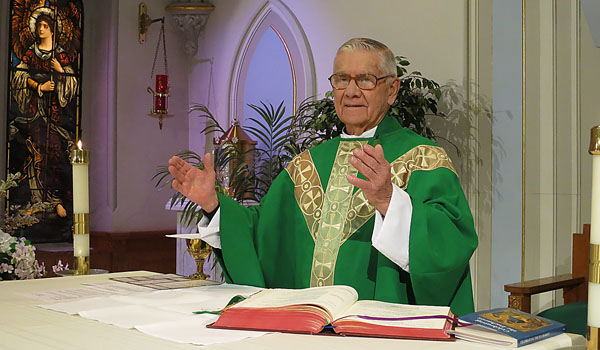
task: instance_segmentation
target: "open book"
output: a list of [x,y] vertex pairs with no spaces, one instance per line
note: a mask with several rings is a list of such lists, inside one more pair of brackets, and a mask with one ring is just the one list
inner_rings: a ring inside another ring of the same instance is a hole
[[260,291],[249,298],[225,310],[210,327],[221,328],[271,331],[298,333],[319,333],[331,329],[336,334],[381,337],[446,340],[455,340],[445,332],[453,327],[452,316],[449,307],[405,305],[368,300],[357,301],[359,295],[353,288],[346,286],[328,286],[303,289],[270,289]]

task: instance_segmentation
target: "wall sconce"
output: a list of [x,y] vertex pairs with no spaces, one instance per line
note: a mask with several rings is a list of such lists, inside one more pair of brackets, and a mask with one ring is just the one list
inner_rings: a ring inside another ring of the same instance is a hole
[[151,19],[147,12],[146,3],[139,3],[138,20],[138,39],[140,44],[144,44],[146,40],[146,34],[151,24],[161,21],[161,27],[155,53],[150,79],[152,81],[160,47],[163,42],[163,53],[165,74],[156,74],[155,79],[155,91],[149,86],[146,91],[151,94],[153,98],[152,107],[148,116],[159,118],[159,127],[162,131],[163,122],[163,118],[174,116],[168,113],[168,99],[170,88],[168,81],[168,69],[166,49],[166,43],[164,27],[164,17],[156,19]]
[[151,24],[161,21],[164,23],[164,17],[155,19],[150,18],[147,12],[147,5],[142,1],[139,5],[138,18],[138,35],[139,33],[138,39],[140,44],[144,44],[146,41],[146,34]]

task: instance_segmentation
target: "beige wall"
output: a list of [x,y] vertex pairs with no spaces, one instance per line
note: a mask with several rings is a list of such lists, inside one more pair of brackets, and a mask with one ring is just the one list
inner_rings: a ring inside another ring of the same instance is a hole
[[[149,14],[153,19],[167,16],[165,25],[171,94],[169,101],[169,111],[175,117],[165,120],[163,129],[159,130],[157,119],[147,116],[151,106],[151,96],[145,91],[148,86],[154,87],[154,82],[149,79],[161,23],[152,24],[148,32],[146,45],[138,44],[137,25],[138,1],[113,1],[111,10],[110,2],[86,1],[86,37],[84,43],[84,109],[83,118],[84,136],[90,137],[91,164],[90,189],[93,200],[91,207],[91,230],[115,232],[123,231],[176,230],[175,214],[164,210],[165,204],[172,194],[169,190],[157,192],[151,179],[158,165],[164,165],[171,155],[187,147],[187,76],[186,61],[181,36],[165,12],[166,0],[146,0]],[[160,74],[165,68],[160,54],[156,68]]]
[[[581,232],[583,223],[590,223],[591,157],[586,153],[589,142],[589,129],[600,121],[596,112],[599,70],[597,66],[600,52],[593,44],[585,19],[577,1],[562,0],[544,1],[527,1],[526,16],[526,94],[525,169],[526,179],[525,188],[526,246],[525,278],[530,279],[571,272],[571,248],[573,232]],[[562,292],[544,294],[534,298],[531,306],[534,311],[562,304]]]
[[[289,9],[303,28],[313,53],[317,91],[321,95],[330,88],[327,78],[331,73],[333,57],[338,46],[346,40],[355,36],[373,37],[389,45],[396,54],[406,56],[410,59],[412,68],[441,83],[453,80],[462,85],[466,77],[467,63],[467,34],[466,1],[375,1],[367,7],[363,1],[331,0],[327,1],[309,0],[300,2],[287,0],[271,2],[277,7]],[[211,99],[208,103],[212,111],[224,122],[232,118],[227,115],[229,84],[237,51],[248,27],[267,1],[261,0],[214,0],[216,9],[209,19],[200,43],[196,61],[191,61],[191,75],[190,102],[207,102],[210,69],[211,63],[203,60],[211,59],[215,90],[210,92]],[[194,149],[201,149],[204,143],[196,140],[198,134],[196,128],[190,131],[190,146]],[[427,13],[427,18],[420,16]],[[413,39],[418,35],[419,40]]]
[[580,55],[579,84],[580,98],[581,100],[578,111],[580,115],[579,121],[578,136],[579,141],[577,145],[580,169],[579,180],[580,205],[579,222],[578,230],[581,230],[582,225],[586,223],[590,223],[591,207],[591,175],[592,171],[591,158],[588,152],[590,140],[590,129],[594,126],[600,125],[600,116],[598,98],[598,93],[600,90],[600,68],[597,66],[600,61],[600,48],[594,46],[585,18],[581,15],[579,32],[581,44],[579,49]]

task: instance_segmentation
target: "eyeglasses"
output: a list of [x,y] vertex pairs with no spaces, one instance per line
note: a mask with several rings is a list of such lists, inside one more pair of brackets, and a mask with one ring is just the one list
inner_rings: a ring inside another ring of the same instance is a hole
[[333,89],[340,90],[346,89],[350,85],[351,80],[355,80],[356,85],[362,90],[371,90],[375,88],[378,84],[379,80],[391,77],[394,75],[388,75],[380,77],[376,77],[375,75],[368,73],[359,74],[355,76],[352,76],[348,74],[341,73],[337,73],[332,75],[328,79],[330,82]]

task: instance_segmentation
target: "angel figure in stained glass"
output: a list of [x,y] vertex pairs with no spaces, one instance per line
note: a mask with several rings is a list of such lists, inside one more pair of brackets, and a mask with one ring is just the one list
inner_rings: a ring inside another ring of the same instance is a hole
[[67,216],[66,197],[70,197],[70,191],[66,188],[71,176],[68,154],[74,145],[77,106],[73,102],[78,93],[79,84],[75,70],[78,66],[78,58],[80,31],[78,20],[80,16],[77,7],[70,3],[65,7],[57,7],[56,1],[30,0],[18,0],[13,3],[12,32],[13,57],[12,61],[11,88],[11,95],[14,107],[9,118],[8,131],[9,142],[20,145],[20,150],[15,150],[11,157],[10,167],[21,168],[23,187],[27,187],[30,198],[22,198],[33,203],[45,201],[52,204],[53,214],[63,218]]

